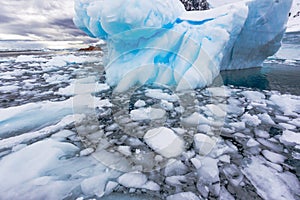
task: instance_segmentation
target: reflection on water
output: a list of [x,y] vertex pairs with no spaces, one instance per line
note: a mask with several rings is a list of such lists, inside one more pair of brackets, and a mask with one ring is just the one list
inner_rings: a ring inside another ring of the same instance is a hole
[[249,69],[228,71],[222,71],[221,74],[225,85],[231,85],[245,87],[255,88],[261,90],[276,90],[282,93],[288,93],[296,95],[300,95],[300,66],[289,65],[281,63],[264,63],[263,67],[253,68]]
[[282,93],[290,93],[296,95],[300,95],[300,87],[299,89],[300,81],[300,32],[296,33],[286,33],[283,39],[283,43],[281,49],[273,56],[266,60],[262,67],[241,70],[225,71],[221,72],[222,77],[225,85],[230,85],[246,87],[254,88],[262,90],[276,90]]
[[222,77],[225,85],[231,85],[244,87],[248,87],[260,89],[262,90],[269,89],[269,82],[265,74],[261,73],[261,68],[252,68],[250,69],[238,70],[226,71],[222,71],[221,74]]

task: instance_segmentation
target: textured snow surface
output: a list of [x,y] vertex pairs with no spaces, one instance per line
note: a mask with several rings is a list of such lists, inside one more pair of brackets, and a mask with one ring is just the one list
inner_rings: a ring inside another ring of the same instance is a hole
[[108,62],[106,66],[106,76],[108,84],[116,87],[116,91],[123,91],[135,85],[142,85],[146,83],[157,83],[176,87],[178,91],[193,88],[200,88],[210,84],[218,75],[220,70],[248,68],[258,66],[269,56],[274,54],[279,49],[292,1],[288,0],[250,0],[227,5],[203,12],[198,11],[186,12],[179,0],[151,1],[127,1],[117,0],[112,2],[108,0],[97,1],[93,0],[86,1],[76,0],[75,5],[76,14],[74,21],[77,26],[91,36],[107,40],[108,44]]

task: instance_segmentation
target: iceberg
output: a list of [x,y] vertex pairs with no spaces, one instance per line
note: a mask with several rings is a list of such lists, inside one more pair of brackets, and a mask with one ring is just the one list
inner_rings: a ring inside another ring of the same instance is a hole
[[277,52],[281,45],[281,40],[284,33],[292,0],[249,0],[236,2],[205,11],[193,11],[187,12],[179,0],[83,0],[75,0],[75,13],[74,22],[76,26],[92,37],[99,38],[105,40],[108,46],[107,61],[105,66],[107,83],[115,88],[115,91],[122,92],[134,86],[148,84],[157,84],[175,88],[177,90],[184,90],[204,87],[210,85],[219,74],[221,70],[241,69],[259,66],[266,58]]

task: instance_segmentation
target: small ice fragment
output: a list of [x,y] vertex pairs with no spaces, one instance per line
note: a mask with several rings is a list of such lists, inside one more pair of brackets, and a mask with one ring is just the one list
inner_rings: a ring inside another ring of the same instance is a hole
[[171,94],[164,93],[162,90],[158,89],[148,89],[146,92],[146,96],[152,98],[163,100],[165,100],[171,102],[175,102],[179,100],[178,96],[174,94],[171,95]]
[[246,99],[252,102],[259,103],[263,103],[265,98],[265,95],[263,93],[256,91],[245,91],[241,93],[246,97]]
[[188,117],[187,117],[183,119],[182,118],[183,123],[191,125],[209,124],[210,124],[210,122],[207,118],[200,114],[196,112],[193,113],[193,114]]
[[150,130],[145,134],[144,139],[147,144],[148,145],[156,152],[167,158],[179,156],[184,150],[184,141],[171,130],[171,129],[163,127],[159,127],[161,128],[155,128]]
[[82,157],[83,156],[87,156],[93,153],[94,151],[94,149],[92,148],[89,148],[85,149],[81,151],[80,152],[80,156]]
[[211,126],[207,125],[202,124],[204,125],[199,125],[197,129],[198,129],[198,131],[202,133],[206,133],[211,132]]
[[268,150],[263,150],[262,153],[266,159],[272,162],[273,163],[279,164],[283,163],[286,159],[286,157],[282,155],[272,152]]
[[185,176],[172,176],[170,177],[166,177],[165,181],[168,185],[173,186],[177,186],[182,185],[182,183],[187,181],[187,177]]
[[166,111],[162,109],[150,108],[138,108],[140,109],[133,110],[130,112],[130,116],[133,121],[153,120],[160,119],[164,117],[166,113]]
[[255,129],[254,132],[257,137],[264,138],[269,138],[270,136],[270,134],[266,131],[258,129]]
[[293,132],[288,130],[285,130],[280,138],[280,142],[288,146],[290,146],[299,145],[300,143],[300,134],[298,133]]
[[205,90],[208,91],[212,97],[229,97],[231,92],[225,87],[210,87]]
[[229,124],[230,127],[234,127],[236,131],[240,131],[245,129],[246,128],[245,124],[246,123],[242,121],[240,122],[233,122]]
[[241,118],[243,122],[244,122],[250,126],[254,126],[254,127],[258,126],[261,122],[261,121],[256,115],[252,115],[248,113],[246,113],[241,117],[243,118]]
[[198,169],[200,168],[202,164],[201,165],[201,161],[199,157],[197,156],[193,158],[192,157],[191,161],[195,168]]
[[274,105],[275,104],[284,114],[284,115],[291,116],[297,116],[297,112],[299,112],[300,108],[300,104],[299,97],[291,95],[281,95],[275,94],[271,96],[270,99]]
[[68,130],[61,130],[63,131],[59,131],[59,132],[52,135],[51,138],[55,139],[59,139],[60,138],[64,139],[71,136],[75,135],[76,133],[72,131]]
[[296,126],[290,124],[284,123],[279,123],[280,126],[285,129],[291,130],[296,129]]
[[141,187],[144,189],[145,189],[153,191],[159,191],[160,190],[160,186],[156,183],[152,181],[147,181],[149,182],[145,182],[147,183]]
[[172,176],[183,175],[187,173],[188,173],[188,169],[187,166],[184,165],[181,161],[173,159],[171,159],[167,164],[164,170],[164,175],[168,177],[168,176]]
[[102,174],[92,177],[88,178],[81,182],[81,184],[80,184],[82,192],[86,195],[97,195],[98,197],[102,197],[105,193],[105,189],[106,183],[110,177],[111,175],[108,173],[100,173]]
[[133,105],[137,108],[138,108],[146,106],[146,105],[145,101],[141,100],[139,100]]
[[173,103],[171,103],[165,100],[161,100],[161,104],[160,104],[163,109],[167,111],[170,111],[174,109]]
[[218,117],[224,117],[226,116],[226,112],[221,108],[221,105],[209,104],[210,105],[206,105],[206,106],[210,111],[213,115],[213,116]]
[[241,183],[242,182],[244,177],[242,173],[238,167],[239,166],[237,166],[233,164],[229,165],[226,165],[223,169],[223,171],[226,177],[230,183],[236,187],[238,187]]
[[222,188],[221,186],[220,195],[220,200],[235,200],[235,199],[227,190],[224,186]]
[[264,114],[258,114],[258,118],[264,123],[267,124],[274,125],[275,123],[272,119],[267,113],[262,113]]
[[47,59],[39,57],[38,57],[31,55],[21,55],[17,57],[15,61],[16,62],[20,63],[29,62],[46,62],[47,60]]
[[218,159],[223,162],[226,163],[230,163],[230,159],[231,159],[230,155],[223,155],[218,158]]
[[19,88],[20,90],[20,87],[15,85],[8,85],[6,86],[1,86],[0,88],[0,92],[5,93],[10,93],[18,91]]
[[124,174],[118,178],[118,182],[122,185],[129,188],[140,188],[144,185],[145,185],[147,181],[147,177],[146,175],[141,173],[142,172],[129,172]]
[[213,149],[216,144],[216,141],[212,139],[208,136],[203,134],[198,134],[194,135],[194,146],[196,151],[201,155],[206,155]]
[[118,151],[124,155],[126,156],[130,156],[131,154],[131,150],[130,146],[118,146]]
[[109,181],[106,185],[105,190],[105,194],[107,195],[113,192],[113,191],[118,185],[118,183],[113,181]]
[[200,200],[200,198],[193,193],[191,192],[181,192],[183,193],[178,193],[167,197],[166,200]]
[[200,168],[197,171],[197,188],[199,192],[205,196],[207,196],[209,190],[213,195],[218,195],[219,193],[220,185],[219,180],[220,182],[218,164],[218,160],[210,158],[211,157],[204,157],[202,160],[202,164]]
[[259,145],[259,143],[252,138],[250,138],[247,143],[247,145],[246,143],[247,147],[254,147]]

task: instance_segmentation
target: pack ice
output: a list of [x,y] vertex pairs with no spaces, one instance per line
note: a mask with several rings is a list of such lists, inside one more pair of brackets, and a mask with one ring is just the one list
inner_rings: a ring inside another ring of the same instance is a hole
[[281,44],[281,40],[286,28],[286,24],[292,0],[251,0],[241,1],[212,9],[207,11],[197,11],[187,12],[179,0],[117,0],[113,1],[107,0],[75,0],[75,14],[74,21],[76,25],[90,36],[106,40],[108,44],[108,57],[106,67],[106,76],[108,84],[116,87],[116,91],[123,91],[135,85],[139,85],[156,83],[174,87],[178,90],[199,88],[209,85],[218,75],[221,70],[239,69],[259,66],[267,57],[276,53]]

